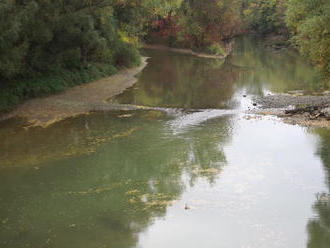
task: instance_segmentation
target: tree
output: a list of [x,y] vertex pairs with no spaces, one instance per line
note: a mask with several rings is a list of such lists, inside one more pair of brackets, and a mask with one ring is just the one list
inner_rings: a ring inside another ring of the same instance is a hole
[[286,22],[291,32],[293,42],[297,45],[300,52],[307,57],[323,71],[328,79],[330,75],[330,2],[326,0],[317,0],[313,1],[307,0],[288,0],[287,7],[288,8]]
[[180,35],[180,39],[189,44],[190,47],[202,48],[216,43],[221,44],[225,40],[231,38],[240,32],[240,9],[241,1],[237,0],[233,1],[221,0],[208,0],[204,1],[190,0],[184,0],[181,7],[180,17],[179,22],[182,28]]
[[244,18],[246,22],[250,29],[254,30],[259,33],[263,34],[274,33],[281,33],[285,32],[285,23],[284,19],[285,13],[285,0],[248,0],[244,2],[243,13]]

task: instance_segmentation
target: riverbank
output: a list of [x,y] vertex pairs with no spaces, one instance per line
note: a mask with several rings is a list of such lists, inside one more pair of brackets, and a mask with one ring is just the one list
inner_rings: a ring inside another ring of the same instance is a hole
[[230,53],[231,51],[228,52],[224,55],[214,55],[203,53],[194,52],[193,50],[189,49],[176,48],[172,48],[167,46],[161,45],[155,45],[147,44],[143,46],[143,48],[157,50],[166,51],[184,54],[190,55],[203,58],[221,59],[225,59]]
[[46,127],[54,123],[65,119],[83,114],[87,114],[93,111],[116,108],[109,103],[109,99],[119,94],[136,83],[137,79],[135,76],[144,69],[147,64],[147,58],[144,57],[140,66],[119,71],[117,74],[89,83],[70,88],[59,94],[46,97],[28,100],[17,107],[14,111],[0,116],[0,121],[16,117],[22,118],[26,119],[30,126],[37,126]]
[[34,77],[27,79],[19,79],[12,81],[6,81],[1,83],[0,96],[0,114],[9,112],[15,109],[20,104],[27,100],[39,97],[43,97],[60,93],[69,88],[94,81],[103,78],[108,77],[118,72],[117,69],[109,64],[93,64],[88,67],[74,70],[55,70],[51,73]]
[[267,115],[274,115],[283,119],[285,123],[294,124],[298,124],[304,126],[321,127],[330,129],[330,92],[325,92],[324,94],[319,96],[303,95],[294,95],[286,94],[272,95],[268,95],[264,97],[258,97],[254,99],[254,104],[259,108],[253,111],[258,114]]

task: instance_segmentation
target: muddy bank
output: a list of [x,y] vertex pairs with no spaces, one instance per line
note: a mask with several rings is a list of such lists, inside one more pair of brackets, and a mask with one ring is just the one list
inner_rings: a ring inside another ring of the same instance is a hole
[[199,57],[204,58],[223,59],[224,59],[229,55],[230,51],[225,55],[214,55],[203,53],[199,53],[195,52],[190,49],[173,48],[162,45],[144,45],[143,48],[157,50],[168,51],[173,52],[190,55]]
[[317,96],[306,95],[300,96],[290,95],[288,94],[270,95],[263,97],[259,97],[254,99],[254,104],[259,108],[255,111],[259,114],[270,115],[274,115],[279,117],[283,119],[286,123],[303,125],[304,126],[308,126],[323,127],[330,128],[330,93],[326,91],[323,95]]
[[83,85],[71,88],[60,94],[54,95],[48,97],[29,100],[17,107],[17,109],[10,113],[0,116],[0,121],[15,117],[25,118],[31,126],[37,126],[46,127],[56,122],[67,118],[89,113],[93,111],[118,109],[123,106],[112,105],[109,101],[111,98],[121,93],[126,89],[130,87],[137,82],[137,78],[135,76],[144,69],[147,64],[147,58],[144,57],[140,66],[138,67],[128,69],[124,69],[112,76]]

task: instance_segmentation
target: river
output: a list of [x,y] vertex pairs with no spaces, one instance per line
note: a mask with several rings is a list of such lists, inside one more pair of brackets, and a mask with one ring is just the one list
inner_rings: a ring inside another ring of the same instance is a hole
[[99,111],[58,122],[46,128],[27,126],[25,120],[14,118],[0,123],[0,247],[123,248],[165,248],[169,247],[206,248],[216,247],[231,248],[324,248],[330,245],[330,131],[326,129],[310,128],[286,124],[275,117],[246,114],[246,110],[256,108],[252,104],[253,97],[263,95],[301,90],[306,93],[316,93],[325,89],[324,85],[315,82],[317,77],[310,66],[292,50],[276,51],[266,50],[262,44],[250,38],[244,38],[237,42],[232,55],[225,61],[201,58],[162,51],[145,50],[144,54],[150,57],[148,65],[138,76],[138,82],[131,88],[110,101],[117,104],[130,104],[148,107],[144,109],[121,111]]

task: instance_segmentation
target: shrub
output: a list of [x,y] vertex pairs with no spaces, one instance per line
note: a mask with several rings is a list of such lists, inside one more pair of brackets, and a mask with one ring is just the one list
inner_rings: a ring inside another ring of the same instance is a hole
[[221,46],[222,45],[218,43],[214,43],[212,44],[206,48],[206,52],[210,54],[219,56],[221,55],[225,55],[225,49]]
[[124,43],[125,44],[121,44],[115,52],[114,56],[114,60],[115,64],[121,67],[129,67],[136,66],[141,64],[141,57],[138,50],[130,44]]

